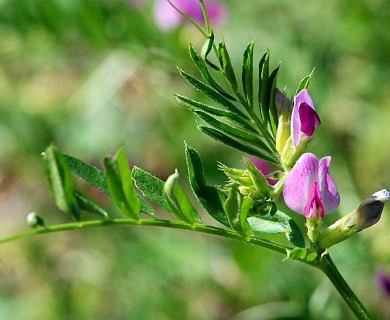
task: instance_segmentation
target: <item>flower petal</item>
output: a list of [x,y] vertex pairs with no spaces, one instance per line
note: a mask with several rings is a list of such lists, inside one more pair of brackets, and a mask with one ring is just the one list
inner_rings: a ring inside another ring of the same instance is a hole
[[286,204],[290,209],[300,214],[305,214],[305,208],[313,191],[314,185],[318,177],[318,169],[319,161],[316,156],[310,153],[305,153],[300,158],[287,176],[283,192],[283,196]]
[[302,89],[294,98],[294,106],[292,114],[292,119],[291,132],[293,140],[295,146],[298,147],[301,141],[302,136],[306,137],[310,137],[313,135],[316,128],[321,122],[318,114],[314,106],[314,104],[307,90],[308,89]]
[[315,181],[311,195],[306,205],[304,210],[304,214],[305,218],[310,219],[321,219],[324,217],[325,213],[324,206],[321,197],[321,196],[317,181],[316,183]]
[[329,169],[331,161],[331,157],[327,156],[319,160],[318,179],[321,196],[325,210],[325,214],[328,214],[336,210],[340,203],[340,197],[336,186],[332,178],[329,173]]

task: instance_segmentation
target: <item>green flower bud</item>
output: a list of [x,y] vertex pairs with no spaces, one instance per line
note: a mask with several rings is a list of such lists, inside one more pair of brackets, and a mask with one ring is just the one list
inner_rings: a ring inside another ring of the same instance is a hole
[[329,248],[335,244],[340,242],[369,227],[377,223],[380,219],[384,206],[384,204],[390,200],[390,191],[383,189],[373,194],[363,202],[358,208],[358,209],[346,215],[327,228],[324,233],[320,235],[318,242],[319,247],[323,249]]
[[39,216],[34,212],[32,212],[28,214],[27,218],[27,222],[30,227],[34,228],[41,227],[45,227],[45,222],[43,218]]

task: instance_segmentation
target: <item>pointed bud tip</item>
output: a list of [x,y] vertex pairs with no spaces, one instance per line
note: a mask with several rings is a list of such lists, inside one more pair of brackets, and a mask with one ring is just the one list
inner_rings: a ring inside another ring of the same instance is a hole
[[371,198],[375,198],[376,200],[381,202],[384,203],[388,202],[390,199],[390,193],[387,189],[383,189],[381,190],[376,192],[372,194]]

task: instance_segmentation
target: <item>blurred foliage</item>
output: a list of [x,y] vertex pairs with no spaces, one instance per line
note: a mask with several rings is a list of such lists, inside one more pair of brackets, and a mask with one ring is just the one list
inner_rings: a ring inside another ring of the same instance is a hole
[[[55,143],[63,150],[88,162],[98,164],[102,157],[123,146],[134,164],[165,178],[177,168],[184,173],[184,140],[205,155],[206,173],[218,184],[223,174],[215,173],[218,161],[239,166],[241,155],[201,135],[191,114],[175,102],[172,94],[197,95],[178,75],[176,64],[195,73],[188,56],[188,42],[200,49],[203,41],[194,28],[183,26],[168,33],[160,31],[154,24],[152,1],[137,10],[121,0],[0,0],[0,212],[3,236],[24,228],[26,213],[38,209],[50,224],[62,219],[54,208],[44,181],[40,154],[48,144]],[[292,262],[281,263],[281,256],[238,243],[179,231],[152,229],[114,228],[43,236],[2,246],[0,257],[0,319],[347,319],[352,318],[333,288],[314,271]],[[269,47],[275,67],[280,60],[279,88],[285,87],[291,95],[299,80],[316,68],[310,90],[323,122],[309,148],[319,156],[333,155],[333,174],[343,200],[338,213],[343,214],[355,209],[362,198],[388,185],[390,173],[387,169],[390,150],[385,143],[389,141],[390,29],[390,4],[379,0],[341,1],[246,0],[245,4],[231,0],[226,1],[230,15],[224,25],[216,28],[217,41],[225,39],[234,63],[237,67],[244,47],[254,38],[256,60]],[[331,250],[342,273],[375,316],[385,319],[386,299],[377,292],[372,279],[376,268],[390,271],[389,220],[385,212],[380,224]],[[327,218],[330,223],[338,217],[337,213]]]

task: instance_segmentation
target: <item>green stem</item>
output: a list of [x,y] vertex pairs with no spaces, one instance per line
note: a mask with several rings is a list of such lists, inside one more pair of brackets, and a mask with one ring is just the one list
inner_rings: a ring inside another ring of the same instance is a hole
[[329,254],[325,254],[324,256],[317,266],[317,267],[321,269],[332,283],[341,295],[344,300],[348,305],[352,311],[359,320],[368,320],[372,319],[368,312],[355,294],[350,287],[341,274],[334,263]]
[[41,227],[23,232],[4,238],[0,239],[0,244],[10,242],[19,239],[31,237],[36,235],[71,230],[112,226],[121,226],[125,225],[130,226],[135,226],[139,225],[144,226],[155,226],[178,229],[189,230],[203,233],[210,234],[251,243],[252,244],[267,248],[280,253],[285,254],[287,250],[292,250],[292,248],[267,240],[258,238],[253,236],[246,238],[242,237],[239,233],[218,227],[201,225],[196,224],[192,225],[183,222],[157,219],[133,220],[135,219],[108,219],[106,220],[98,220],[70,223],[62,224],[45,227]]
[[[62,224],[45,227],[40,227],[0,239],[0,244],[2,244],[16,240],[30,237],[41,234],[51,233],[72,230],[113,226],[154,226],[194,231],[223,237],[237,240],[270,249],[280,253],[285,254],[287,250],[292,250],[294,249],[277,243],[272,241],[258,238],[254,236],[246,238],[236,232],[222,228],[197,224],[191,225],[183,222],[157,219],[153,219],[137,220],[125,218],[126,219],[117,219],[97,220]],[[359,320],[370,320],[371,318],[367,311],[347,283],[338,270],[330,256],[327,254],[316,264],[308,263],[322,270],[339,292],[350,308]]]

